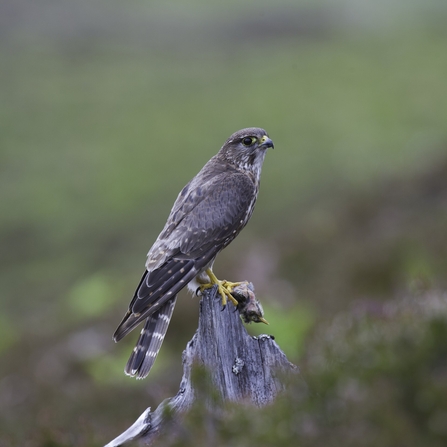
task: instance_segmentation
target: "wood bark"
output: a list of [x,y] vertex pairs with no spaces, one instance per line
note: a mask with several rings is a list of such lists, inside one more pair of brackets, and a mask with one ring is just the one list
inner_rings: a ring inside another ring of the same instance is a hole
[[235,402],[249,402],[258,407],[271,403],[283,388],[280,378],[282,372],[298,372],[298,368],[289,362],[275,341],[273,336],[265,335],[254,337],[248,334],[239,315],[246,319],[245,306],[248,302],[259,304],[254,296],[252,284],[246,283],[249,287],[243,287],[233,293],[241,304],[237,311],[231,303],[223,311],[219,295],[216,298],[216,288],[207,290],[200,302],[198,329],[183,353],[183,375],[178,393],[174,397],[166,399],[152,412],[150,408],[146,409],[131,427],[109,443],[106,447],[117,447],[132,441],[138,441],[142,445],[150,445],[169,423],[193,406],[196,395],[194,383],[191,376],[194,364],[202,365],[209,374],[213,384],[222,399]]

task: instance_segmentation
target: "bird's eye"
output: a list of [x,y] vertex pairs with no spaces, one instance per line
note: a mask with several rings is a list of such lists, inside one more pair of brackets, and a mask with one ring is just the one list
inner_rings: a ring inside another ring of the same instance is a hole
[[242,144],[247,147],[252,145],[258,140],[254,137],[244,137],[242,140]]

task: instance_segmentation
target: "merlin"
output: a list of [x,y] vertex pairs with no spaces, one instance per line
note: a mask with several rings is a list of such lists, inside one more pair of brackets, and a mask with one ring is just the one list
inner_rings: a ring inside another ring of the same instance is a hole
[[[114,340],[118,342],[144,320],[145,324],[125,369],[126,374],[140,379],[146,377],[155,361],[168,327],[176,302],[178,293],[186,286],[193,294],[211,287],[216,287],[224,307],[229,299],[237,307],[239,303],[232,295],[233,288],[239,284],[217,279],[212,269],[216,257],[243,229],[251,217],[259,191],[261,170],[267,149],[275,146],[263,128],[245,128],[231,135],[217,154],[210,159],[201,170],[180,192],[173,206],[164,228],[148,253],[145,271],[131,301],[127,312],[114,334]],[[259,313],[252,321],[265,321]]]

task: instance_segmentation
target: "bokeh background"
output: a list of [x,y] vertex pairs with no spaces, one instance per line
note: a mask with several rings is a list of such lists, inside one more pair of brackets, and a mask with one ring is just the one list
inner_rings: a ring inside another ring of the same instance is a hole
[[[128,427],[145,409],[176,393],[181,376],[181,352],[197,326],[198,301],[183,292],[159,358],[148,379],[138,382],[123,375],[123,369],[138,334],[115,345],[111,337],[124,312],[143,270],[146,253],[160,231],[178,192],[236,129],[252,126],[266,127],[276,147],[266,155],[258,206],[248,227],[219,258],[214,269],[220,278],[253,281],[271,326],[248,330],[270,332],[317,392],[290,394],[294,398],[270,412],[281,420],[258,414],[269,434],[256,439],[257,445],[444,445],[447,441],[447,276],[447,3],[441,0],[319,0],[169,1],[65,0],[2,0],[0,4],[0,239],[0,446],[102,446]],[[237,433],[216,429],[213,444],[252,445],[262,427],[245,423]],[[210,445],[197,431],[192,445]]]

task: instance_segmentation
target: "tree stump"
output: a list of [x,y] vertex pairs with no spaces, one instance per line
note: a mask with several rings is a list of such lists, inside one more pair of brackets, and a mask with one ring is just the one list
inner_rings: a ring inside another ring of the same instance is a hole
[[143,445],[149,445],[171,420],[191,408],[195,400],[194,382],[191,377],[194,364],[202,365],[209,374],[213,385],[223,400],[238,402],[249,402],[258,407],[263,406],[273,401],[277,395],[283,388],[278,372],[298,372],[298,368],[290,363],[271,335],[250,336],[242,323],[240,316],[246,321],[255,321],[250,312],[262,315],[262,309],[254,295],[252,284],[247,282],[234,289],[233,295],[240,304],[237,309],[230,304],[222,311],[220,295],[216,297],[217,288],[206,290],[199,304],[199,324],[196,332],[183,353],[183,375],[179,390],[176,396],[164,400],[153,413],[149,407],[132,426],[108,444],[106,447],[116,447],[137,439]]

